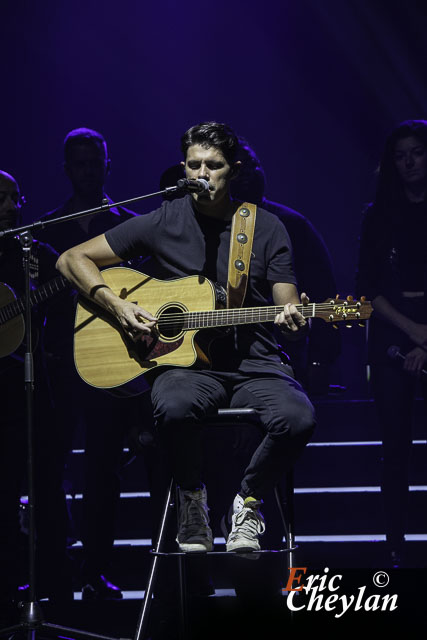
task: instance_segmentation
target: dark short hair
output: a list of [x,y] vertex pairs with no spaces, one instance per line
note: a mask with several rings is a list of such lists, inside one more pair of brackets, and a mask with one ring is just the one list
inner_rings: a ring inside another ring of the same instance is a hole
[[103,150],[107,159],[107,145],[105,139],[101,133],[91,129],[82,127],[83,128],[78,128],[71,131],[67,134],[64,140],[64,156],[65,162],[69,162],[71,149],[75,146],[80,145],[94,145]]
[[200,145],[205,148],[215,147],[220,150],[229,164],[234,163],[239,145],[238,138],[232,129],[227,124],[212,122],[204,122],[192,127],[184,133],[181,139],[181,148],[185,159],[189,147],[193,145]]
[[[161,176],[159,186],[161,191],[168,187],[176,185],[179,179],[185,178],[185,174],[183,166],[181,164],[177,164],[170,167],[163,172]],[[180,190],[168,193],[164,193],[162,196],[163,200],[167,200],[171,201],[175,199],[183,197],[183,192]]]
[[239,147],[236,154],[236,160],[241,162],[237,175],[230,185],[230,192],[233,198],[237,200],[252,202],[256,204],[261,204],[263,200],[266,183],[265,174],[259,158],[246,139],[238,135]]

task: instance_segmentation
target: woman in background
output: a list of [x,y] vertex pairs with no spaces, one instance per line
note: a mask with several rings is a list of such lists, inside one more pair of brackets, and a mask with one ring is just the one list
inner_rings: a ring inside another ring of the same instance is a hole
[[[368,356],[371,367],[372,387],[382,432],[383,457],[382,491],[385,510],[387,540],[392,566],[400,566],[408,508],[408,480],[409,458],[412,439],[411,426],[414,399],[418,390],[427,400],[427,376],[421,372],[427,368],[427,120],[409,120],[398,125],[387,138],[379,169],[375,201],[368,206],[362,226],[357,289],[372,300],[374,311],[369,327]],[[424,508],[424,520],[427,512]]]

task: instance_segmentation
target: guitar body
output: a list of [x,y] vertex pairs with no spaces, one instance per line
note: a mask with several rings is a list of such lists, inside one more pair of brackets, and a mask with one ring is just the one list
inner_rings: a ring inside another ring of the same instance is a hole
[[[160,367],[211,367],[208,355],[210,343],[224,328],[248,324],[271,322],[283,310],[283,306],[217,308],[217,297],[224,304],[225,298],[208,279],[202,276],[190,276],[173,280],[161,281],[129,268],[113,267],[103,271],[105,282],[116,295],[145,309],[157,318],[156,334],[142,337],[136,343],[125,333],[117,320],[92,301],[82,297],[77,308],[74,335],[74,357],[77,370],[82,379],[92,386],[120,393],[131,394],[140,393],[148,388],[150,378],[157,374]],[[328,322],[368,319],[372,311],[372,305],[363,299],[355,302],[350,295],[345,301],[337,297],[320,303],[301,304],[296,307],[305,317],[319,317]]]
[[[24,339],[25,331],[25,325],[23,315],[21,314],[5,322],[0,325],[0,358],[5,357],[15,352],[19,347]],[[12,303],[17,299],[12,289],[7,285],[3,283],[0,283],[0,309],[8,304]]]
[[197,330],[183,330],[179,314],[190,311],[195,312],[216,309],[216,296],[215,289],[211,282],[202,276],[190,276],[174,280],[161,281],[134,270],[123,267],[113,267],[102,272],[106,283],[117,295],[142,307],[158,318],[169,315],[176,319],[167,330],[162,329],[156,337],[147,336],[135,343],[124,332],[112,316],[87,299],[80,299],[77,308],[74,335],[74,357],[77,370],[82,379],[92,386],[129,394],[139,393],[147,389],[151,373],[156,373],[158,368],[164,366],[184,367],[209,365],[209,358],[196,341]]

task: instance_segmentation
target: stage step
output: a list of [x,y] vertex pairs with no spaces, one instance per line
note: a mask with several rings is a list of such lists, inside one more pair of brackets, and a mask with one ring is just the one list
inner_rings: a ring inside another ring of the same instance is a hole
[[[358,533],[365,533],[368,522],[370,530],[384,530],[381,495],[379,486],[351,486],[349,487],[316,487],[296,489],[295,500],[296,528],[301,535]],[[121,538],[151,537],[152,505],[148,493],[124,493],[118,507],[116,535]],[[427,485],[415,485],[410,488],[408,530],[416,532],[427,532],[426,520],[427,516]],[[70,510],[75,527],[79,530],[82,514],[82,500],[73,498],[69,500]],[[215,536],[220,534],[219,526],[220,516],[228,510],[228,504],[216,505],[212,520]],[[275,507],[269,502],[264,507],[267,523],[272,521],[276,524]]]

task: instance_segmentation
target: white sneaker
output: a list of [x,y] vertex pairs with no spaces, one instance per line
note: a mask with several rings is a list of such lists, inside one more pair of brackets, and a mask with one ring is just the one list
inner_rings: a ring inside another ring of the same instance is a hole
[[263,501],[250,497],[244,499],[237,493],[233,503],[232,528],[227,540],[226,545],[227,551],[243,552],[252,551],[259,551],[261,547],[257,538],[265,532],[265,522],[263,516],[259,509]]

